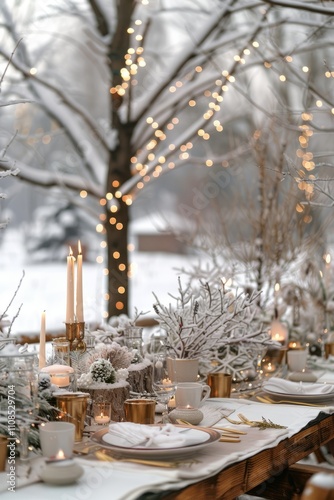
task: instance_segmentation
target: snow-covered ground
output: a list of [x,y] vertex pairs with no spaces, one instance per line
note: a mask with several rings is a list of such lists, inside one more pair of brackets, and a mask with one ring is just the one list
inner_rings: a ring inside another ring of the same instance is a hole
[[[8,310],[8,317],[13,319],[22,303],[20,312],[13,325],[12,333],[39,333],[42,310],[46,310],[46,325],[47,331],[61,331],[64,325],[66,308],[66,263],[32,264],[26,264],[23,244],[18,232],[9,228],[5,230],[4,241],[0,248],[0,316],[5,311],[18,287],[24,270],[25,275],[14,299]],[[190,265],[190,257],[163,253],[134,253],[132,261],[136,263],[136,272],[131,284],[130,306],[133,313],[135,306],[139,311],[150,312],[153,316],[152,307],[154,301],[152,290],[164,301],[171,301],[167,293],[177,291],[177,268]],[[102,265],[84,262],[83,271],[85,320],[87,324],[101,322],[105,305],[103,298],[105,279]]]

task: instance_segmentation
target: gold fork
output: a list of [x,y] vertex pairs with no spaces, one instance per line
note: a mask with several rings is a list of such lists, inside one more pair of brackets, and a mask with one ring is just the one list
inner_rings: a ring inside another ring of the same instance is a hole
[[239,420],[240,421],[234,420],[226,416],[224,416],[225,419],[232,424],[237,425],[239,425],[243,423],[243,422]]
[[[211,426],[211,428],[222,431],[221,432],[221,436],[219,440],[219,442],[240,442],[240,438],[239,434],[247,434],[244,432],[231,430],[227,428],[223,428],[219,427]],[[176,422],[180,424],[187,425],[191,427],[196,428],[196,426],[183,419],[176,419]]]
[[321,407],[326,406],[326,405],[311,403],[295,401],[283,400],[274,400],[267,396],[256,396],[256,399],[261,402],[265,403],[274,404],[280,404],[284,403],[287,404],[298,405],[316,407]]

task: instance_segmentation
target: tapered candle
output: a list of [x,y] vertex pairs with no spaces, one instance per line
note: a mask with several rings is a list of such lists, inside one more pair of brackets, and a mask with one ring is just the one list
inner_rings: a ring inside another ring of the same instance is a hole
[[76,294],[76,320],[79,322],[84,322],[83,303],[83,290],[82,267],[82,263],[83,259],[82,255],[81,244],[79,240],[78,245],[77,268]]
[[40,369],[46,366],[46,352],[45,348],[46,334],[46,318],[45,311],[42,312],[41,321],[40,337],[39,352],[39,367]]
[[66,314],[66,323],[70,324],[74,322],[74,263],[75,259],[73,255],[72,249],[70,246],[70,251],[67,260],[67,291]]

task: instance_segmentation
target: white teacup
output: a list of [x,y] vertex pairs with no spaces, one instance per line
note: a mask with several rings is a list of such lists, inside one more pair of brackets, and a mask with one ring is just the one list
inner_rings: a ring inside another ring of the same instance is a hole
[[71,457],[73,453],[75,434],[75,424],[68,422],[57,422],[53,421],[40,425],[39,430],[40,443],[43,456],[47,458],[58,458]]
[[195,382],[185,382],[183,383],[178,383],[177,386],[175,396],[176,407],[190,407],[197,408],[201,406],[204,402],[210,395],[211,388],[208,385]]

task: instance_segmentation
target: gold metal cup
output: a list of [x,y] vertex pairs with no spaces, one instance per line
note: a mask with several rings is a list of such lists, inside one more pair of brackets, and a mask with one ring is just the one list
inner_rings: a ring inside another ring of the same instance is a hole
[[6,467],[7,451],[7,444],[8,442],[6,436],[0,435],[0,470],[1,472],[5,471]]
[[156,403],[154,400],[144,399],[132,399],[124,401],[125,420],[129,422],[144,424],[154,424],[155,420],[155,413]]
[[218,372],[216,373],[209,373],[207,377],[207,383],[211,389],[210,397],[230,397],[231,392],[232,376],[229,374]]
[[330,355],[334,356],[334,343],[326,343],[324,344],[325,352],[325,358],[328,359]]
[[56,405],[61,412],[61,420],[65,422],[72,422],[75,426],[75,441],[77,442],[82,440],[83,436],[84,426],[87,408],[88,400],[91,396],[88,394],[66,394],[62,395],[56,395]]

